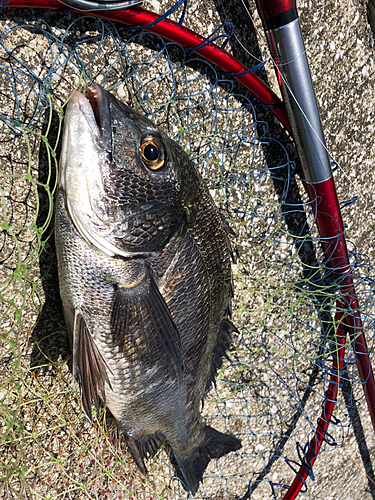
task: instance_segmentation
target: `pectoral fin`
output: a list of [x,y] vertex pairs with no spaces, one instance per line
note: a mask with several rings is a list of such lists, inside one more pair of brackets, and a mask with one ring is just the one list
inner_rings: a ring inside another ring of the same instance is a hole
[[166,303],[159,290],[150,270],[146,269],[133,286],[117,286],[111,320],[111,330],[116,343],[122,351],[126,353],[127,359],[134,363],[134,370],[145,369],[162,368],[168,381],[182,381],[183,373],[182,346],[176,326]]
[[99,404],[99,396],[105,403],[105,381],[111,387],[107,372],[107,366],[96,345],[91,335],[81,312],[76,310],[75,315],[73,337],[73,380],[79,382],[82,408],[87,418],[91,421],[92,417],[91,405],[94,403],[98,409]]

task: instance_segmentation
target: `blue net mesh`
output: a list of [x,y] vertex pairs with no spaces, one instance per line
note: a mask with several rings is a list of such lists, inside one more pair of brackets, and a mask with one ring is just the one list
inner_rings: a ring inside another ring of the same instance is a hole
[[[186,150],[199,167],[216,202],[235,233],[232,244],[235,250],[233,322],[237,325],[233,350],[218,374],[215,388],[207,395],[202,415],[216,429],[234,434],[242,440],[241,450],[211,462],[196,498],[282,498],[300,466],[316,428],[332,372],[332,360],[339,355],[336,318],[338,283],[323,257],[312,207],[299,176],[298,163],[290,142],[270,120],[270,113],[230,77],[195,55],[150,33],[128,30],[109,22],[83,15],[3,10],[0,40],[0,162],[1,231],[0,236],[0,309],[1,321],[0,382],[0,491],[3,498],[187,498],[164,449],[148,464],[149,476],[142,477],[132,462],[123,441],[118,436],[113,418],[103,409],[90,425],[82,415],[78,393],[71,388],[71,357],[59,300],[53,238],[53,199],[64,106],[75,89],[83,91],[91,83],[99,83],[124,102],[149,116]],[[323,450],[332,450],[347,436],[353,410],[363,396],[352,346],[348,338],[336,405]],[[373,349],[374,318],[374,275],[370,260],[349,242],[350,261],[369,349]]]

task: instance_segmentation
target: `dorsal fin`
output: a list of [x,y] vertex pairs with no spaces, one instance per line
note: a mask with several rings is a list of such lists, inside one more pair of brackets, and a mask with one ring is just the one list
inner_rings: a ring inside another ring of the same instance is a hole
[[235,258],[232,246],[232,241],[236,236],[236,234],[229,225],[226,218],[220,210],[219,209],[219,213],[225,233],[226,240],[230,256],[231,256],[233,263],[237,262],[236,261],[236,258]]
[[226,357],[228,359],[226,352],[230,348],[232,341],[232,333],[238,332],[237,328],[233,325],[229,319],[223,319],[219,327],[219,333],[217,338],[217,342],[213,352],[212,368],[211,373],[206,385],[205,394],[206,394],[210,391],[212,384],[215,384],[215,378],[217,371],[221,368],[223,361],[222,357]]

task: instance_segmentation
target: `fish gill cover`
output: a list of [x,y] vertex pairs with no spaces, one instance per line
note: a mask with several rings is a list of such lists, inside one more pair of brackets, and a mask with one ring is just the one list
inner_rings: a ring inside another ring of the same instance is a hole
[[[83,91],[92,83],[98,83],[118,98],[148,116],[184,148],[199,167],[216,202],[235,234],[232,244],[235,251],[233,321],[239,329],[232,351],[217,375],[216,385],[205,399],[202,415],[210,426],[240,438],[243,448],[210,463],[196,498],[282,498],[293,479],[317,425],[338,347],[336,313],[337,285],[323,257],[311,207],[301,181],[296,154],[285,133],[261,104],[231,78],[191,52],[149,33],[129,30],[110,22],[81,15],[9,9],[1,11],[0,60],[0,198],[1,202],[0,239],[0,312],[1,318],[0,377],[0,498],[27,498],[64,499],[187,498],[164,449],[147,463],[149,474],[143,478],[133,463],[123,440],[118,436],[114,420],[104,408],[93,416],[92,427],[82,413],[78,392],[71,387],[72,359],[59,299],[53,231],[53,202],[64,109],[73,90]],[[352,420],[365,405],[352,346],[348,341],[335,410],[323,448],[327,456],[348,438]],[[373,349],[374,321],[374,272],[370,258],[349,242],[353,274],[369,349]],[[202,2],[208,22],[194,28],[206,37],[213,31],[213,3]],[[173,2],[153,2],[149,6],[165,11]],[[314,470],[310,469],[307,485],[314,495],[313,484]],[[258,56],[254,33],[251,50]],[[365,246],[362,233],[356,240]],[[253,58],[249,66],[260,62]]]

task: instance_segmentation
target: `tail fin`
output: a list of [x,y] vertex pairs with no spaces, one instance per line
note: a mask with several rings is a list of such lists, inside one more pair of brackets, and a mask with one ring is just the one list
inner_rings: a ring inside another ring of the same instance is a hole
[[221,457],[229,452],[238,450],[241,446],[241,441],[233,436],[222,433],[206,425],[205,430],[206,438],[200,447],[194,450],[191,456],[187,458],[179,457],[172,461],[176,468],[176,475],[183,483],[187,491],[189,491],[194,495],[198,491],[199,483],[203,479],[203,475],[211,459]]

